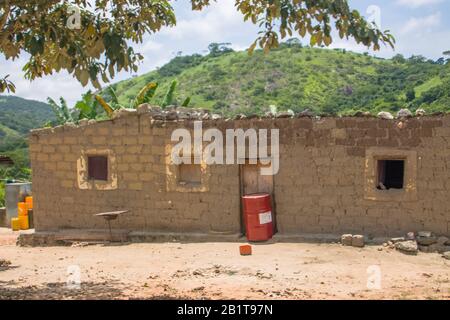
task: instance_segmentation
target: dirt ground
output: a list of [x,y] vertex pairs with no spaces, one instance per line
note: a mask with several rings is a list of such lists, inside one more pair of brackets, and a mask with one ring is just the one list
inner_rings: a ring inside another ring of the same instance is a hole
[[[416,257],[378,246],[367,246],[363,248],[344,247],[338,244],[276,243],[253,245],[253,256],[239,256],[239,243],[157,243],[110,245],[102,244],[74,247],[42,247],[28,248],[15,246],[16,234],[0,228],[0,258],[12,262],[9,266],[0,267],[0,299],[176,299],[180,298],[197,299],[450,299],[450,262],[437,254],[419,253]],[[77,274],[79,274],[80,286],[76,285]]]

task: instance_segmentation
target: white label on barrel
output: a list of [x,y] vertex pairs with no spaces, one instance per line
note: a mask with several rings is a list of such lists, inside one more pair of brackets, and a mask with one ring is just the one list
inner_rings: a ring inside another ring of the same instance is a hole
[[259,216],[259,222],[262,226],[262,224],[267,224],[271,222],[272,222],[272,216],[271,211],[267,211],[269,212],[260,213]]

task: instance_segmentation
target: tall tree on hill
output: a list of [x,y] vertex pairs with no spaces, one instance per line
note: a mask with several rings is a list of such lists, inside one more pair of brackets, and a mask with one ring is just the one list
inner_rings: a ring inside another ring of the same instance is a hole
[[[443,55],[449,56],[450,57],[450,50],[443,52]],[[448,63],[450,60],[450,58],[448,58],[444,60],[446,61],[445,62],[448,64]]]
[[[90,81],[96,88],[100,88],[100,80],[107,82],[120,70],[137,71],[138,63],[144,58],[128,44],[141,43],[145,34],[158,32],[163,26],[172,26],[176,24],[176,17],[169,0],[32,0],[1,0],[0,5],[0,52],[7,59],[16,59],[26,54],[29,58],[24,67],[25,77],[30,80],[64,70],[69,71],[84,87]],[[259,36],[249,48],[250,53],[259,45],[266,52],[278,46],[280,38],[290,37],[295,33],[303,37],[310,34],[310,45],[329,45],[333,41],[331,34],[333,24],[341,38],[352,38],[359,42],[378,51],[382,43],[393,46],[395,41],[389,31],[382,31],[366,20],[355,10],[351,10],[346,0],[235,0],[235,5],[238,11],[243,14],[244,19],[260,25],[261,29]],[[213,0],[191,0],[192,10],[200,11],[211,4]],[[0,92],[14,89],[4,76],[0,76]]]
[[218,56],[225,53],[229,52],[233,52],[233,49],[230,48],[231,43],[212,43],[208,45],[208,49],[210,56]]

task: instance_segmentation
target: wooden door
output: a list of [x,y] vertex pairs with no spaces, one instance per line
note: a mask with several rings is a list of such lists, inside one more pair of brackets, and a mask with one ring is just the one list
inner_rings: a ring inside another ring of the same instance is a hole
[[256,193],[266,193],[273,194],[273,175],[261,175],[260,172],[261,164],[246,164],[242,166],[242,187],[243,195],[246,195]]
[[[261,175],[260,169],[263,165],[259,163],[257,164],[244,164],[240,166],[241,182],[241,196],[246,195],[257,193],[268,193],[271,195],[272,209],[273,224],[275,233],[276,229],[275,204],[274,193],[274,184],[273,175]],[[244,234],[245,232],[244,228],[244,223],[242,223]],[[243,217],[243,211],[242,213],[242,219]]]

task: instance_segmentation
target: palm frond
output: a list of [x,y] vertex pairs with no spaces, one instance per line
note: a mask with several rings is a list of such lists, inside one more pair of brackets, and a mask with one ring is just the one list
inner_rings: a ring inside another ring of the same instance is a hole
[[65,121],[63,120],[65,119],[60,106],[55,102],[52,98],[48,97],[47,100],[48,103],[51,107],[54,113],[58,124],[64,124]]
[[61,110],[65,120],[65,122],[73,122],[73,120],[68,107],[67,104],[66,100],[62,97],[60,97]]
[[137,108],[140,104],[144,103],[148,103],[154,95],[158,86],[158,83],[154,82],[150,82],[141,89],[135,99],[133,103],[133,108]]
[[111,118],[112,118],[114,110],[101,96],[97,95],[95,95],[95,98],[96,100],[105,111],[110,119]]
[[115,91],[112,86],[109,86],[107,89],[109,94],[111,98],[112,103],[116,105],[119,105],[119,101]]
[[189,98],[188,96],[183,102],[181,105],[183,107],[187,107],[189,104],[191,100],[190,96]]
[[174,97],[174,93],[178,82],[176,81],[178,80],[173,80],[168,89],[165,95],[161,104],[161,107],[165,107],[169,105],[173,104]]

